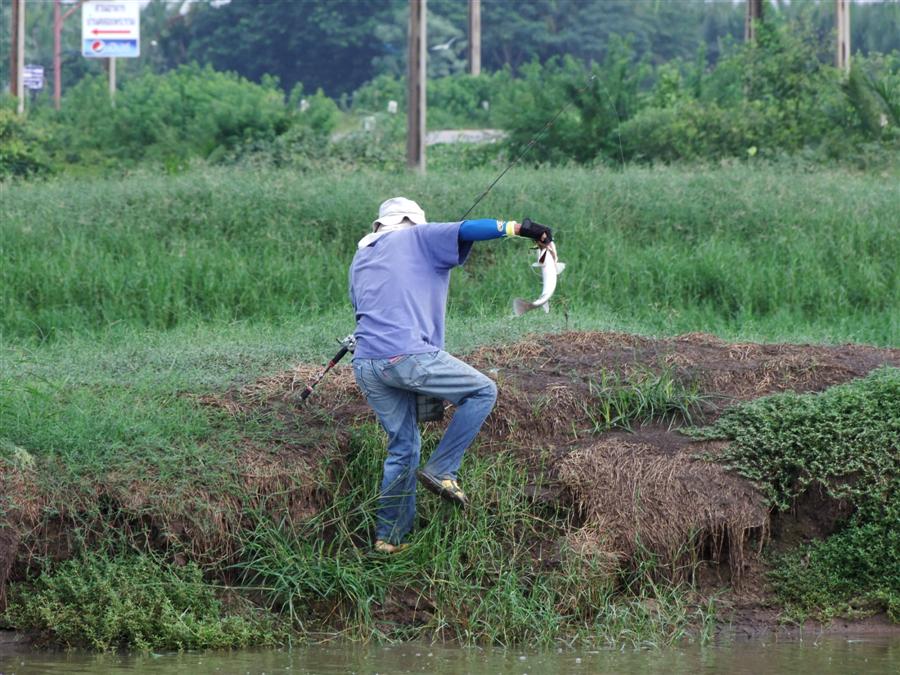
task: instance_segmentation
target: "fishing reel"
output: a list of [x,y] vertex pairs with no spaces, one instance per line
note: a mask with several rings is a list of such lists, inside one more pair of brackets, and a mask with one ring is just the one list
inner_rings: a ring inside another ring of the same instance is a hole
[[342,348],[346,350],[346,352],[355,353],[356,342],[355,335],[351,333],[341,340],[338,341]]

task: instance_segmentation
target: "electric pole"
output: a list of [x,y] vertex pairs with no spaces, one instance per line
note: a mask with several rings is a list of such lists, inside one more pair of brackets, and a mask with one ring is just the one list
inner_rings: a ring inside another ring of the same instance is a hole
[[70,16],[80,8],[84,0],[78,2],[63,14],[61,10],[61,0],[54,0],[54,105],[57,111],[60,109],[61,103],[61,35],[64,22]]
[[17,111],[20,115],[24,114],[25,99],[24,92],[25,26],[25,0],[12,0],[10,67],[10,93],[17,98]]
[[757,34],[757,24],[763,20],[763,0],[746,0],[745,31],[745,42],[755,42]]
[[851,54],[850,37],[850,0],[836,0],[836,18],[837,32],[836,59],[835,63],[836,67],[846,72],[850,71],[850,58]]
[[426,85],[426,28],[427,0],[410,0],[409,5],[410,9],[408,47],[407,101],[408,113],[407,138],[407,166],[420,172],[425,172]]
[[479,75],[481,70],[481,0],[468,0],[468,59],[469,73],[473,75]]

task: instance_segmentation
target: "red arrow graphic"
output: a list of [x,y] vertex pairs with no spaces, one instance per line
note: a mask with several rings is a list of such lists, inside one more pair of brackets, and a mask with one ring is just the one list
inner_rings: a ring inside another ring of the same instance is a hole
[[103,30],[95,29],[91,32],[95,35],[104,34],[128,34],[133,31],[127,30]]

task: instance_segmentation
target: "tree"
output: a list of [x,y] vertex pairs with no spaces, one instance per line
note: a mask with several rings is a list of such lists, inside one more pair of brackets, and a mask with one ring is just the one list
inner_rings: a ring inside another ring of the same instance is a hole
[[375,28],[380,18],[389,17],[398,0],[331,0],[327,2],[310,2],[242,0],[217,7],[196,3],[170,27],[162,39],[162,49],[168,56],[170,66],[192,61],[213,65],[214,69],[233,71],[258,82],[266,74],[276,76],[285,90],[289,90],[301,81],[309,91],[321,87],[332,95],[349,92],[376,75],[372,62],[387,50],[375,37]]

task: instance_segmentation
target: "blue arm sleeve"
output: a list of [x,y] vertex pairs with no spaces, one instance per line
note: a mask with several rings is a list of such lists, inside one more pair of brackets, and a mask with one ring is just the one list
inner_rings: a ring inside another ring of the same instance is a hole
[[500,221],[493,219],[478,219],[476,220],[466,220],[461,223],[458,236],[461,241],[478,241],[499,238],[505,236],[505,229],[503,226],[504,221]]

